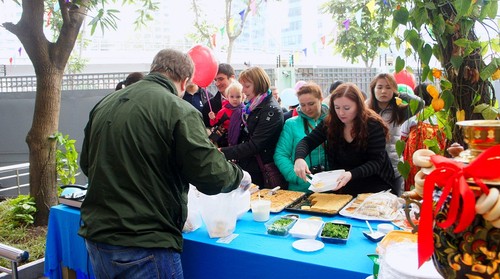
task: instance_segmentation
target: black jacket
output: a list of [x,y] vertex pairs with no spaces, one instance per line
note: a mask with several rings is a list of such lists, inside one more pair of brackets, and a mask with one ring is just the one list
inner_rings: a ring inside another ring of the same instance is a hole
[[229,160],[236,160],[241,167],[252,175],[252,182],[260,186],[264,186],[262,173],[257,162],[255,155],[260,154],[264,164],[272,162],[276,146],[281,132],[283,128],[283,113],[281,108],[275,99],[271,97],[265,100],[251,112],[247,120],[247,128],[242,130],[239,139],[239,144],[232,146],[222,148],[221,150]]

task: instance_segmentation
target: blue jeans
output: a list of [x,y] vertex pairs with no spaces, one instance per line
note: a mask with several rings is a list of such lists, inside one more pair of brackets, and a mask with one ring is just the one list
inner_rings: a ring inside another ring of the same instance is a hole
[[97,279],[127,278],[128,279],[183,279],[183,274],[180,253],[170,249],[162,248],[147,248],[118,246],[94,242],[86,240],[86,247],[89,254],[94,273]]

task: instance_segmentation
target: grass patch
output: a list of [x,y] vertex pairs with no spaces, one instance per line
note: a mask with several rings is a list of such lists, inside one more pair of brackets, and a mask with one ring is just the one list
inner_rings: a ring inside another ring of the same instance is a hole
[[[27,262],[31,262],[43,258],[45,251],[45,245],[47,230],[47,226],[41,226],[37,227],[33,226],[33,218],[36,211],[32,199],[28,196],[22,195],[14,199],[8,199],[4,201],[0,202],[0,243],[12,246],[29,252],[29,258]],[[10,267],[10,261],[0,258],[0,265],[6,267]]]

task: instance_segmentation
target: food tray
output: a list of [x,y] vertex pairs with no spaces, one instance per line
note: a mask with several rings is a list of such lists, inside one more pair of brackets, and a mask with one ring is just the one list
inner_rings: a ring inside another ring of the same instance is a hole
[[[333,221],[334,222],[329,222],[325,223],[321,230],[320,237],[323,242],[325,242],[337,244],[345,244],[348,240],[350,235],[351,229],[351,225],[346,223],[342,223]],[[348,231],[347,236],[346,238],[334,237],[325,236],[324,233],[325,227],[329,225],[327,224],[333,224],[339,226],[346,227]]]
[[251,195],[251,201],[258,199],[260,194],[260,199],[265,199],[271,201],[271,208],[270,213],[278,213],[282,211],[286,207],[303,197],[306,193],[301,192],[286,190],[278,190],[272,195],[268,194],[271,189],[263,189],[256,192]]
[[289,232],[293,237],[300,238],[304,238],[315,239],[323,226],[324,222],[322,221],[310,219],[298,219],[296,223],[294,225]]
[[[267,234],[281,236],[288,236],[289,232],[289,231],[293,226],[297,220],[299,218],[294,218],[286,216],[276,216],[270,220],[265,223],[266,229]],[[278,223],[283,221],[287,221],[290,223],[284,224]]]
[[356,209],[362,204],[358,201],[356,200],[359,198],[355,198],[352,200],[345,206],[340,210],[339,214],[345,217],[346,217],[363,220],[376,221],[391,221],[395,220],[398,216],[398,210],[397,210],[388,218],[364,215],[357,214],[355,213]]
[[[303,213],[310,214],[328,216],[333,216],[338,214],[341,208],[343,208],[353,197],[349,195],[342,195],[326,193],[313,193],[308,195],[304,196],[296,201],[285,208],[285,210],[293,212]],[[329,210],[320,207],[318,208],[314,207],[317,203],[313,205],[311,198],[318,197],[332,197],[332,202],[335,201],[339,203],[331,206],[333,207]],[[309,206],[311,208],[305,208]]]

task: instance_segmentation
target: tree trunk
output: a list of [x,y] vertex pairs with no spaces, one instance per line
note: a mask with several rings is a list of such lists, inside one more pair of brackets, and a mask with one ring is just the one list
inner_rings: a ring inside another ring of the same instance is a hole
[[87,12],[87,8],[90,0],[77,1],[78,5],[73,2],[68,2],[64,0],[58,0],[63,21],[57,41],[54,43],[47,40],[43,30],[45,22],[43,18],[45,13],[44,1],[39,0],[21,1],[22,7],[22,13],[20,21],[16,24],[9,22],[3,23],[3,27],[19,38],[34,67],[37,79],[37,88],[32,126],[26,139],[29,148],[30,172],[30,195],[35,198],[37,212],[35,216],[35,225],[47,225],[50,206],[57,204],[56,145],[56,141],[49,138],[58,130],[60,109],[61,87],[64,69],[75,44],[79,31]]
[[232,54],[232,52],[234,41],[235,40],[230,38],[228,44],[227,55],[227,59],[226,63],[231,64]]
[[54,68],[49,68],[44,71],[37,74],[37,92],[35,102],[34,116],[31,128],[26,139],[29,148],[30,170],[30,195],[35,198],[37,211],[35,219],[35,225],[44,225],[48,223],[48,216],[50,207],[57,204],[57,184],[56,161],[55,155],[57,146],[55,140],[50,138],[58,131],[58,126],[60,110],[61,88],[63,73],[62,71]]

